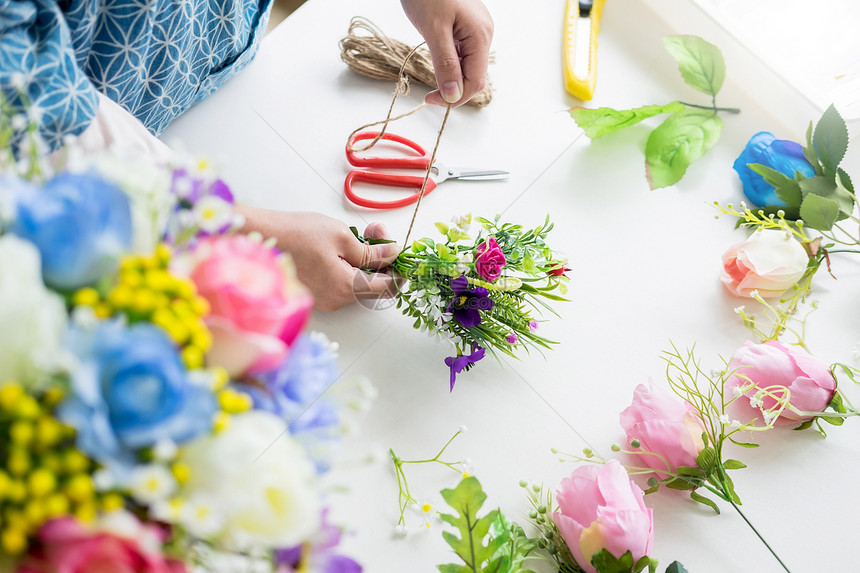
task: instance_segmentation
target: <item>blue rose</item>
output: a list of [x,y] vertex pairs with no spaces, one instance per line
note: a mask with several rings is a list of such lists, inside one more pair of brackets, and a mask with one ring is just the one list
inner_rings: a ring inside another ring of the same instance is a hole
[[102,463],[126,466],[133,463],[135,451],[154,445],[158,440],[170,440],[181,443],[209,430],[216,407],[214,396],[208,388],[192,382],[175,348],[162,330],[149,324],[138,324],[127,328],[118,321],[100,323],[90,328],[75,327],[70,331],[69,346],[81,363],[72,373],[70,394],[61,404],[58,411],[59,418],[77,430],[77,444],[80,449]]
[[806,177],[811,177],[815,175],[814,169],[804,156],[801,145],[792,141],[776,139],[774,135],[768,132],[760,132],[752,137],[741,154],[735,161],[733,166],[742,181],[744,194],[755,206],[786,206],[785,202],[778,197],[773,186],[765,182],[761,175],[757,174],[749,168],[748,164],[761,164],[780,172],[790,178],[794,178],[796,170]]
[[122,190],[95,175],[64,173],[53,178],[41,188],[30,188],[15,197],[16,216],[11,232],[34,243],[41,253],[44,280],[51,287],[70,290],[93,284],[100,278],[115,269],[119,257],[130,248],[132,241],[131,209],[129,199]]

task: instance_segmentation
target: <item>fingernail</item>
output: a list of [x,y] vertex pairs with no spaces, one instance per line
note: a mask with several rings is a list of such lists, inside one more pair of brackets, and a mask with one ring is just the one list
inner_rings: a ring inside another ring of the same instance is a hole
[[444,84],[440,87],[440,91],[443,98],[446,102],[451,103],[456,103],[461,97],[461,90],[459,84],[455,82],[449,82]]

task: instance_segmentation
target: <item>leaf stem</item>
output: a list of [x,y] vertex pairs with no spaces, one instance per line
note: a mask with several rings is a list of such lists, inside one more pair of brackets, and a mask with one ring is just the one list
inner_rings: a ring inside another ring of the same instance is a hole
[[686,106],[699,109],[712,110],[716,112],[718,111],[722,111],[735,114],[739,114],[741,112],[740,108],[731,108],[719,107],[714,105],[710,106],[706,106],[685,102],[678,102]]

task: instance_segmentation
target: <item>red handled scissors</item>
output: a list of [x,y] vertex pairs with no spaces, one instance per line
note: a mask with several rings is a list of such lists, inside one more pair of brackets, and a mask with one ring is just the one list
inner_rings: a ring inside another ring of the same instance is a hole
[[[430,155],[418,144],[404,137],[387,132],[382,134],[381,139],[399,143],[418,155],[394,156],[358,156],[353,150],[356,142],[376,138],[380,132],[362,132],[355,135],[350,139],[346,148],[346,157],[352,166],[370,168],[350,170],[345,180],[344,187],[346,197],[353,203],[360,206],[375,209],[394,209],[414,203],[418,200],[425,173],[430,162]],[[505,178],[510,174],[506,171],[496,170],[470,170],[449,168],[437,162],[433,163],[431,176],[428,180],[424,193],[425,196],[434,190],[437,185],[449,179],[474,180],[492,180]],[[397,200],[383,201],[372,200],[357,195],[352,188],[355,181],[388,186],[415,189],[415,194]],[[422,175],[414,175],[377,171],[373,168],[386,169],[403,169],[420,170]]]

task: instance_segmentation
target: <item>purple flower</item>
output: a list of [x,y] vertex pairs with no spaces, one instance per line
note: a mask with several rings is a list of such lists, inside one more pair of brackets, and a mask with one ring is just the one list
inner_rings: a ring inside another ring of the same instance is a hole
[[468,370],[475,363],[483,358],[485,354],[485,349],[480,347],[473,347],[473,352],[469,355],[461,355],[454,357],[449,357],[445,358],[445,364],[450,367],[450,389],[452,392],[456,379],[456,375],[464,370]]
[[509,344],[513,345],[517,343],[518,341],[518,337],[516,333],[515,332],[511,332],[506,336],[506,340]]
[[468,279],[462,274],[461,276],[451,280],[451,287],[455,296],[447,308],[447,312],[452,313],[455,319],[464,327],[471,328],[481,323],[480,310],[488,311],[493,308],[494,302],[489,298],[487,289],[482,287],[468,289]]
[[309,569],[321,573],[362,573],[362,566],[349,557],[335,554],[334,549],[340,542],[342,534],[340,529],[328,521],[328,508],[322,512],[322,524],[320,530],[309,542],[290,548],[275,550],[275,562],[279,567],[278,572],[292,573],[300,570],[304,571],[309,563]]
[[538,322],[534,320],[533,320],[529,322],[528,326],[529,330],[533,333],[537,331],[538,327]]

